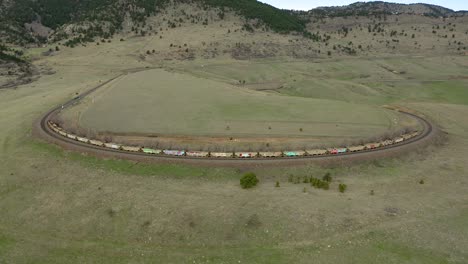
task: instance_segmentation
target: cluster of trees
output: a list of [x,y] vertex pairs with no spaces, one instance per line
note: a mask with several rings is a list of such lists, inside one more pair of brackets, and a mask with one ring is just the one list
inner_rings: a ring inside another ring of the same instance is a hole
[[[303,183],[310,183],[311,186],[318,189],[328,190],[330,189],[330,185],[332,182],[332,178],[331,173],[327,172],[321,179],[311,176],[312,177],[307,177],[307,176],[302,178],[300,177],[295,177],[292,175],[289,176],[288,181],[289,182],[296,184]],[[347,189],[347,185],[342,183],[337,186],[339,187],[338,188],[339,192],[344,193]],[[278,183],[277,181],[275,187],[280,187],[279,181]],[[303,189],[306,190],[306,188]]]
[[207,6],[217,7],[223,9],[228,8],[233,10],[248,19],[256,19],[260,20],[273,31],[281,33],[288,33],[293,31],[300,32],[306,32],[306,20],[305,20],[294,14],[287,11],[278,9],[267,4],[262,3],[255,0],[238,0],[234,1],[230,0],[200,0]]
[[22,58],[23,53],[22,51],[9,48],[6,46],[0,43],[0,60],[8,62],[23,63],[27,62]]

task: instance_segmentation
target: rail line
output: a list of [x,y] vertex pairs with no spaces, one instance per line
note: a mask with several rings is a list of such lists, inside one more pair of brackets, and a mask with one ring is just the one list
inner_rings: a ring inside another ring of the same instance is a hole
[[337,154],[326,154],[318,156],[275,157],[238,158],[232,157],[209,157],[171,156],[157,155],[140,152],[131,152],[92,145],[61,136],[54,131],[49,127],[48,122],[63,109],[75,104],[87,96],[100,88],[126,74],[127,73],[123,73],[109,80],[108,80],[70,100],[54,108],[41,117],[35,124],[35,131],[39,136],[47,141],[54,143],[58,143],[63,147],[72,149],[76,149],[80,152],[86,152],[109,157],[115,157],[124,159],[137,160],[141,159],[173,162],[190,161],[189,163],[206,162],[209,164],[220,162],[221,163],[231,162],[240,163],[249,163],[253,164],[279,162],[277,163],[292,161],[305,162],[313,160],[329,160],[370,155],[379,154],[393,150],[397,150],[406,147],[410,145],[414,145],[423,140],[430,137],[434,132],[434,127],[429,121],[418,115],[409,112],[398,110],[398,111],[415,119],[422,125],[423,131],[417,136],[396,144],[370,149],[363,150],[356,152],[349,152]]

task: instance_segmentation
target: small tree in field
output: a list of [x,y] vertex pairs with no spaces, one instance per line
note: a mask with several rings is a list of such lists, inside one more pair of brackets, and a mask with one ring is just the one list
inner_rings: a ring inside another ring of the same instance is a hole
[[240,180],[240,184],[243,189],[247,189],[256,186],[259,181],[254,173],[246,173]]
[[344,193],[346,190],[347,189],[347,185],[345,184],[339,184],[339,191],[342,193]]

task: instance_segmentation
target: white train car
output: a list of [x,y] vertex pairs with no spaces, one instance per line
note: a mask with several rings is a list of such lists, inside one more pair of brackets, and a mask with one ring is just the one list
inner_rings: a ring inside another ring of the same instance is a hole
[[233,153],[227,152],[211,152],[210,155],[211,157],[218,158],[229,158],[233,157]]
[[77,138],[77,136],[75,135],[66,133],[66,136],[71,139],[76,140]]
[[258,152],[236,152],[235,155],[236,157],[241,158],[254,158],[258,156]]
[[163,150],[163,154],[171,156],[185,156],[186,152],[183,150]]
[[121,149],[121,146],[115,143],[104,143],[104,145],[105,147],[118,150]]
[[82,137],[77,137],[77,140],[84,143],[88,143],[89,141],[89,139]]
[[68,135],[65,131],[59,130],[58,133],[63,136],[66,137],[68,137]]

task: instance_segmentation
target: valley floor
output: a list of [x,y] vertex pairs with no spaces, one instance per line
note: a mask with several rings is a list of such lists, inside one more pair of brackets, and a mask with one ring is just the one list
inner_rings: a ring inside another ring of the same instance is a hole
[[[252,169],[260,178],[260,185],[250,191],[239,188],[239,179],[246,170],[225,168],[202,168],[173,165],[150,165],[114,160],[103,160],[65,151],[31,137],[31,124],[46,111],[128,68],[146,67],[147,63],[113,55],[100,62],[103,58],[78,52],[77,56],[50,57],[39,63],[46,63],[56,70],[56,74],[43,76],[36,82],[11,90],[0,90],[0,263],[312,263],[466,263],[468,259],[468,164],[468,126],[467,79],[449,79],[452,75],[465,76],[468,69],[465,57],[438,57],[416,60],[396,58],[393,62],[421,65],[415,78],[398,76],[385,82],[371,78],[362,83],[354,81],[356,89],[347,90],[354,102],[373,104],[394,103],[421,111],[448,133],[446,142],[393,159],[388,159],[342,167],[325,168],[312,165],[292,168],[264,168]],[[326,93],[327,89],[307,90],[305,86],[292,86],[284,94],[341,100],[341,94]],[[329,171],[334,179],[329,191],[315,189],[308,183],[293,183],[309,176],[321,177]],[[174,64],[164,66],[190,73],[190,64]],[[349,61],[328,61],[325,65],[348,65]],[[346,193],[338,193],[338,183],[348,184]],[[380,62],[392,63],[391,59],[381,59]],[[358,92],[370,88],[367,95]],[[277,180],[281,187],[274,187]]]

